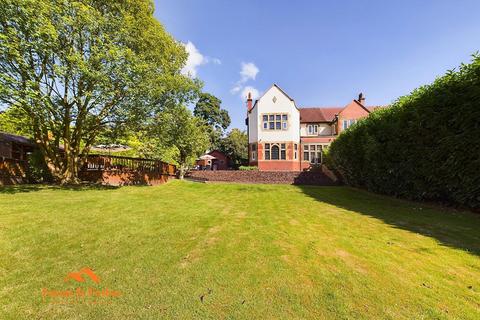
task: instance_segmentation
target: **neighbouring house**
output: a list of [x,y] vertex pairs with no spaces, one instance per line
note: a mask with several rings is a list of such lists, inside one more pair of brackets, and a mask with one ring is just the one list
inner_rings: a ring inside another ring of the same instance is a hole
[[92,146],[90,150],[96,152],[108,152],[108,154],[122,152],[131,150],[132,148],[126,145],[118,144],[99,144],[99,145]]
[[227,156],[222,152],[218,150],[214,150],[203,155],[196,160],[196,165],[202,170],[227,170],[229,167],[230,160],[228,156]]
[[258,166],[259,170],[268,171],[299,171],[308,169],[313,165],[322,164],[322,150],[329,146],[336,137],[362,117],[366,117],[375,109],[380,107],[365,107],[365,98],[363,94],[343,107],[312,107],[298,108],[294,100],[278,86],[275,84],[253,103],[250,93],[247,98],[247,116],[246,121],[249,144],[249,165]]
[[34,151],[37,147],[34,141],[25,137],[11,134],[7,133],[0,132],[0,158],[12,159],[17,160],[28,160],[28,154]]
[[4,185],[19,184],[28,182],[28,167],[27,162],[29,153],[33,152],[36,147],[35,143],[29,139],[21,136],[0,132],[0,186]]

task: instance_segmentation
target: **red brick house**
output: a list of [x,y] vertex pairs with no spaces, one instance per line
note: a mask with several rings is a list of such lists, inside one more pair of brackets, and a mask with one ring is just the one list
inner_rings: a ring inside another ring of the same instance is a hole
[[294,100],[285,93],[281,88],[274,84],[271,88],[266,91],[254,104],[249,94],[247,101],[247,117],[246,121],[249,143],[249,165],[258,166],[259,170],[268,171],[298,171],[307,169],[314,165],[322,163],[322,150],[328,147],[335,138],[358,120],[369,115],[376,107],[366,107],[363,94],[343,107],[318,107],[298,108]]
[[214,150],[203,155],[198,159],[196,160],[196,164],[200,169],[205,170],[225,170],[229,169],[229,165],[230,161],[229,157],[222,152],[218,150]]

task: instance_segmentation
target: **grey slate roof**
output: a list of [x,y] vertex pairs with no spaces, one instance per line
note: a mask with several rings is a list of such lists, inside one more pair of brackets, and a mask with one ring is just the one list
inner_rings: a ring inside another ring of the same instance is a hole
[[10,134],[8,133],[0,132],[0,141],[5,142],[14,142],[14,143],[26,145],[31,146],[35,146],[35,142],[33,140],[22,136]]

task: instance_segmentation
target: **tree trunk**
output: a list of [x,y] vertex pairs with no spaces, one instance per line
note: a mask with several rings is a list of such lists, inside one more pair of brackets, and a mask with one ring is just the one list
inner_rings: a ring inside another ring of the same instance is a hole
[[48,155],[52,154],[46,151],[48,147],[41,145],[40,149],[43,151],[45,162],[50,173],[55,181],[63,185],[72,184],[77,184],[81,182],[78,176],[81,166],[78,155],[76,155],[67,149],[65,149],[63,155],[62,153],[58,154],[52,153],[54,154],[53,158]]
[[65,170],[63,171],[60,183],[63,185],[70,184],[76,184],[80,183],[80,179],[78,177],[79,167],[79,163],[77,157],[71,154],[68,156],[66,156],[65,162],[64,167],[65,165]]
[[185,165],[181,164],[180,164],[178,172],[178,178],[182,180],[183,180],[186,172],[186,168],[187,169]]

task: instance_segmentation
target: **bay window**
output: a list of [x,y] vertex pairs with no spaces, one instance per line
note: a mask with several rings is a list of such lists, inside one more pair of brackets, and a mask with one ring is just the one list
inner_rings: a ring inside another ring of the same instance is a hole
[[304,154],[303,161],[308,161],[313,164],[317,164],[322,163],[322,150],[323,146],[318,144],[305,144],[304,147]]
[[277,144],[265,143],[264,149],[265,147],[264,153],[265,157],[263,158],[266,160],[286,160],[286,145],[285,143]]

